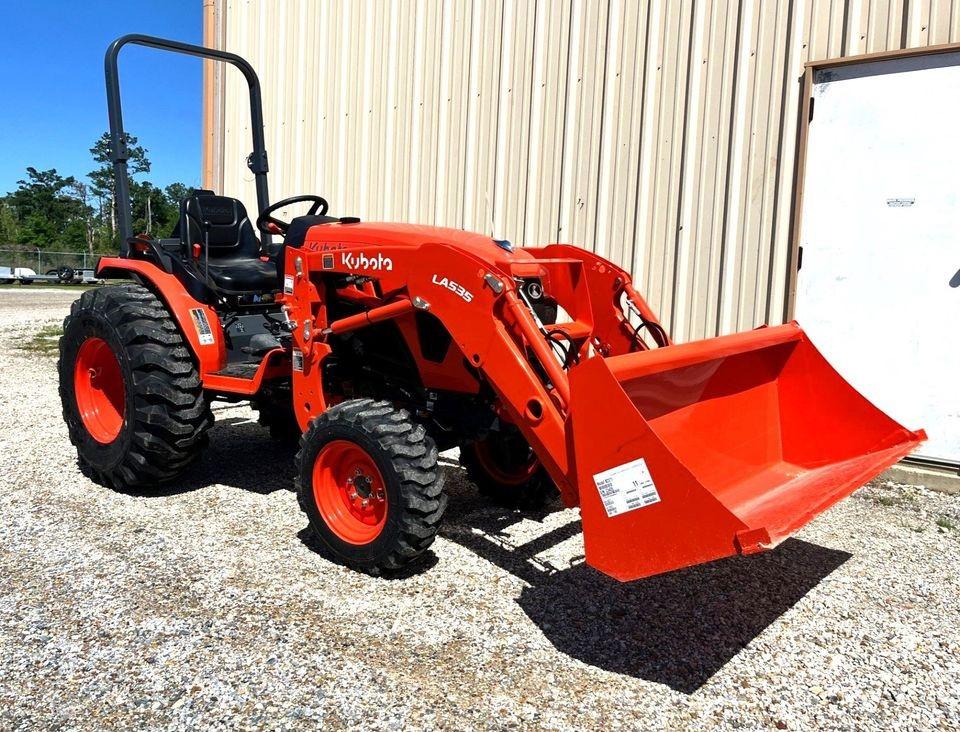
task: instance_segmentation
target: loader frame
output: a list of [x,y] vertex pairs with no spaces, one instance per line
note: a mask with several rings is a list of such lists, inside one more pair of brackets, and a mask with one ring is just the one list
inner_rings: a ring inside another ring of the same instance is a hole
[[[406,333],[416,312],[429,312],[439,318],[457,346],[453,362],[462,358],[483,383],[493,388],[503,418],[520,428],[557,485],[567,506],[580,504],[568,438],[571,398],[569,378],[545,334],[561,332],[572,339],[578,358],[590,352],[610,356],[648,349],[620,302],[624,302],[651,328],[660,326],[653,313],[632,286],[629,274],[593,253],[566,244],[523,249],[524,258],[498,268],[470,253],[469,247],[476,235],[445,229],[443,239],[417,247],[384,244],[392,239],[401,241],[409,234],[402,225],[381,224],[332,232],[335,241],[311,240],[301,249],[288,253],[286,279],[292,285],[282,298],[293,323],[294,352],[302,355],[302,368],[293,368],[296,415],[303,429],[331,404],[318,376],[333,349],[322,339],[386,321],[398,321]],[[517,283],[533,278],[550,288],[572,319],[561,324],[539,324]],[[323,304],[332,296],[363,300],[365,312],[331,321]],[[430,363],[416,352],[415,338],[408,341],[423,375],[429,378]],[[326,283],[339,276],[348,278],[343,289]]]

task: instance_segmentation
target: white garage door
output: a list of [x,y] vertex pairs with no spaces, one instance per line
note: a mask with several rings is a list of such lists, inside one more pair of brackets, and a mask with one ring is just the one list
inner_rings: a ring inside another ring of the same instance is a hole
[[809,131],[801,231],[802,263],[798,279],[796,317],[834,366],[867,398],[910,429],[925,428],[930,438],[916,453],[921,456],[960,463],[960,52],[818,70],[815,75],[813,116]]

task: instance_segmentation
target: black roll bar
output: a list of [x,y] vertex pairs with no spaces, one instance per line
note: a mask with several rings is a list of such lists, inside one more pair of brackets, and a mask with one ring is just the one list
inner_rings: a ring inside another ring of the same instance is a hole
[[130,34],[118,38],[108,47],[105,57],[105,76],[110,132],[110,156],[114,166],[116,206],[120,237],[120,257],[126,257],[129,253],[128,239],[133,236],[131,203],[127,171],[129,152],[124,139],[118,67],[118,56],[121,49],[129,43],[228,63],[239,69],[246,79],[249,89],[253,151],[247,159],[248,168],[254,173],[258,207],[261,212],[269,206],[267,177],[268,167],[263,128],[263,111],[259,80],[252,66],[242,57],[228,52],[142,34]]

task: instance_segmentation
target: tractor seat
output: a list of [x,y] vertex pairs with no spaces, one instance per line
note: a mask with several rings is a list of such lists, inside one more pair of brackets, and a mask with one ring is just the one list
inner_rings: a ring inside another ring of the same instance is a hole
[[[202,273],[206,264],[205,239],[209,236],[209,276],[216,288],[229,293],[272,292],[279,289],[279,277],[276,261],[272,256],[267,262],[260,259],[265,255],[244,207],[239,200],[215,194],[211,191],[198,190],[181,203],[181,218],[175,236],[179,234],[188,257],[192,257],[194,244],[201,244],[200,256],[196,263],[197,270]],[[205,222],[209,224],[208,236],[204,231]]]
[[209,277],[219,289],[230,292],[271,292],[279,289],[278,285],[277,266],[275,262],[237,258],[237,259],[216,259],[211,258],[209,264]]

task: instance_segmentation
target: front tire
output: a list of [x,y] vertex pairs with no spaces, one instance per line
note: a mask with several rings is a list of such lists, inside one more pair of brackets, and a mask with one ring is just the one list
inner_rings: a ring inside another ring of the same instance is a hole
[[301,440],[298,456],[297,497],[316,537],[335,559],[350,567],[375,575],[398,570],[418,560],[435,540],[447,503],[437,462],[437,448],[422,425],[414,423],[407,412],[384,401],[354,399],[333,406],[313,421]]
[[65,321],[58,364],[63,415],[83,473],[98,483],[120,490],[151,488],[177,477],[199,457],[213,419],[190,353],[176,325],[163,303],[150,291],[135,283],[86,291],[73,305]]
[[517,429],[506,431],[491,432],[484,438],[462,446],[460,452],[460,463],[480,493],[497,505],[508,508],[527,510],[538,510],[543,508],[560,494],[535,453]]

